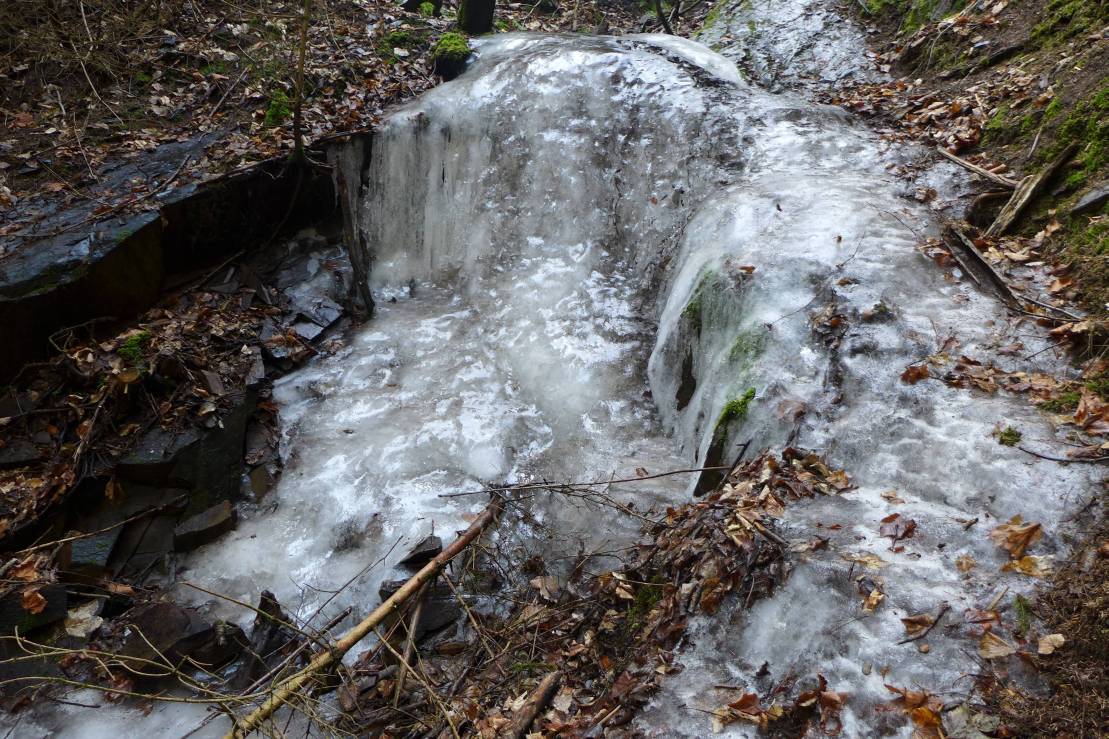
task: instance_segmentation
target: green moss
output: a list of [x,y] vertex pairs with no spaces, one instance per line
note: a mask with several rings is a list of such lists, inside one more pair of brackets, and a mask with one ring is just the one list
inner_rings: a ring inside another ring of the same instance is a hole
[[461,62],[468,58],[471,52],[465,36],[457,32],[446,32],[439,38],[432,53],[433,59],[440,59],[451,62]]
[[428,18],[432,17],[435,13],[435,7],[433,3],[429,2],[424,2],[419,5],[418,10],[419,14],[423,17]]
[[147,331],[141,331],[126,338],[116,352],[128,365],[133,367],[137,366],[142,362],[145,350],[149,344],[151,339],[151,334]]
[[747,369],[756,357],[763,352],[766,342],[766,333],[757,329],[740,333],[734,340],[728,352],[728,361]]
[[1063,393],[1056,397],[1039,404],[1040,408],[1046,411],[1054,413],[1059,413],[1072,411],[1077,408],[1081,398],[1080,392],[1075,391],[1069,391]]
[[285,92],[278,88],[271,93],[265,115],[264,124],[267,127],[275,127],[279,126],[290,117],[291,113],[290,102]]
[[1000,431],[996,432],[996,436],[999,443],[1006,446],[1015,446],[1022,440],[1022,433],[1010,426],[1007,426],[1006,428]]
[[993,144],[1003,143],[1012,138],[1012,127],[1008,124],[1007,120],[1010,110],[1008,104],[1001,104],[983,128],[982,142]]
[[[1109,374],[1102,374],[1094,378],[1087,380],[1084,387],[1098,395],[1101,400],[1109,402]],[[1105,246],[1109,251],[1109,242]]]
[[1109,18],[1109,4],[1095,0],[1051,0],[1041,12],[1045,19],[1034,27],[1031,36],[1033,41],[1045,46],[1050,46],[1080,35],[1091,32],[1101,27]]
[[651,584],[640,585],[635,593],[635,597],[628,609],[624,624],[626,636],[633,636],[645,623],[645,619],[661,600],[664,593],[663,584],[657,574],[652,579]]
[[1022,638],[1027,634],[1031,627],[1032,617],[1031,603],[1021,595],[1017,595],[1014,599],[1013,604],[1013,608],[1017,618],[1017,635]]
[[[900,31],[909,34],[914,33],[922,27],[932,22],[940,19],[938,0],[866,0],[864,9],[869,15],[876,16],[891,15],[900,19]],[[965,0],[958,0],[945,6],[945,12],[950,15],[962,9],[966,5]]]
[[755,388],[748,388],[742,396],[730,400],[726,403],[717,420],[714,434],[720,434],[726,429],[727,425],[736,420],[744,420],[747,416],[750,404],[756,397],[756,392]]
[[682,315],[695,323],[699,325],[701,320],[704,304],[704,297],[706,292],[710,285],[716,281],[718,273],[713,270],[707,269],[702,271],[689,301],[683,309]]

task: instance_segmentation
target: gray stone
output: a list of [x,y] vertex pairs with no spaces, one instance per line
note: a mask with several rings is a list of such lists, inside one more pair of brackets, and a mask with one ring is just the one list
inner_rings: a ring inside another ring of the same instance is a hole
[[121,534],[123,527],[116,527],[96,535],[75,540],[69,543],[69,563],[61,570],[71,579],[82,581],[95,580],[107,571],[112,552]]
[[189,659],[206,666],[217,667],[233,658],[243,650],[247,640],[238,627],[221,622],[211,623],[195,609],[182,607],[169,602],[158,602],[136,608],[127,616],[124,642],[118,651],[123,656],[160,661],[162,656],[176,666]]
[[59,583],[52,583],[38,587],[38,591],[46,601],[45,607],[38,613],[32,613],[24,609],[22,602],[24,587],[13,588],[0,597],[0,634],[13,634],[17,628],[22,636],[35,629],[63,619],[67,614],[68,598],[65,586]]
[[[436,580],[434,584],[428,587],[423,598],[420,621],[416,630],[415,639],[420,640],[428,634],[439,630],[457,621],[462,615],[462,611],[450,586],[440,580]],[[378,591],[383,602],[403,586],[407,580],[383,581]]]
[[179,551],[188,551],[213,541],[234,528],[236,521],[236,513],[230,502],[225,500],[203,512],[188,518],[176,527],[174,533],[174,550]]
[[1095,214],[1101,210],[1109,200],[1109,183],[1104,183],[1095,187],[1080,198],[1071,211],[1071,215],[1091,214]]
[[27,439],[15,439],[0,448],[0,468],[14,468],[28,465],[38,461],[42,458],[42,454],[38,448]]
[[442,542],[439,536],[434,535],[430,535],[423,540],[414,547],[405,558],[400,561],[399,565],[408,569],[417,570],[421,568],[442,551]]

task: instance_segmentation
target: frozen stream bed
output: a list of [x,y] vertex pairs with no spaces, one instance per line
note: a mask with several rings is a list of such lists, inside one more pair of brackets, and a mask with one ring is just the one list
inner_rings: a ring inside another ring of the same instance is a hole
[[[799,543],[826,536],[828,548],[796,555],[793,575],[774,597],[694,624],[682,652],[683,672],[669,680],[636,726],[651,736],[705,736],[709,711],[729,699],[714,684],[743,685],[755,693],[787,675],[822,675],[849,698],[843,715],[846,736],[910,735],[903,717],[874,710],[892,697],[882,683],[925,688],[946,697],[964,693],[976,664],[961,614],[984,604],[1002,587],[1026,593],[1034,581],[998,572],[1005,559],[985,534],[1016,514],[1046,527],[1037,555],[1061,551],[1066,518],[1090,497],[1091,471],[1061,466],[997,444],[994,429],[1012,425],[1041,449],[1053,443],[1053,429],[1023,400],[952,388],[937,380],[901,383],[904,368],[940,351],[984,357],[1019,334],[1030,355],[1047,345],[1031,324],[1016,325],[997,301],[944,274],[915,249],[919,236],[938,230],[931,210],[902,196],[905,184],[886,172],[891,156],[874,136],[839,110],[815,105],[800,92],[770,92],[756,72],[748,82],[731,61],[694,42],[660,36],[604,38],[500,35],[479,42],[476,62],[462,75],[386,119],[367,157],[354,146],[340,158],[346,176],[362,184],[355,208],[379,310],[337,356],[319,360],[279,383],[288,467],[275,493],[236,532],[192,555],[180,577],[249,602],[267,587],[304,619],[368,564],[383,561],[328,603],[323,617],[351,604],[360,615],[377,603],[377,585],[408,547],[433,530],[448,537],[484,499],[441,495],[533,479],[576,480],[695,467],[716,454],[730,462],[740,445],[809,447],[848,471],[857,490],[790,506],[781,524],[784,537]],[[772,3],[777,31],[737,52],[752,5],[725,10],[707,39],[748,70],[774,70],[773,88],[834,60],[837,78],[866,72],[857,34],[837,34],[831,47],[804,50],[796,41],[813,28],[781,16],[783,6],[811,18],[816,2]],[[204,712],[188,706],[138,710],[63,706],[34,720],[42,735],[185,734]],[[546,504],[535,515],[565,538],[548,542],[550,552],[626,542],[635,526],[573,506]],[[688,498],[691,475],[617,487],[616,494],[642,508]],[[927,655],[897,641],[905,634],[900,617],[937,610],[942,600],[952,607],[947,627],[937,628]],[[870,554],[884,563],[864,574],[881,581],[886,598],[872,614],[862,612],[855,559]],[[916,520],[917,532],[897,553],[877,531],[891,512]],[[724,407],[754,390],[747,415],[717,427]],[[1008,357],[1007,369],[1052,365],[1050,352],[1028,361]],[[948,192],[959,186],[958,174],[943,168]],[[970,556],[977,566],[963,573],[955,559]],[[205,729],[215,736],[227,729],[221,719]]]

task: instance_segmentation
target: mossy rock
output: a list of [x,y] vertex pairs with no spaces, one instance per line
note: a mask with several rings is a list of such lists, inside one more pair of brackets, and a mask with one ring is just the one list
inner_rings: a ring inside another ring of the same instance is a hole
[[455,32],[447,32],[440,37],[432,53],[434,72],[448,80],[455,78],[464,70],[466,62],[471,54],[466,38],[463,34]]

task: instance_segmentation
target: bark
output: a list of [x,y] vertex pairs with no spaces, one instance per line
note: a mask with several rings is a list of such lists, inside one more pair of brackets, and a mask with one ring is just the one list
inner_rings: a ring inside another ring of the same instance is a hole
[[471,35],[477,35],[492,32],[495,6],[495,0],[461,0],[458,12],[458,24],[463,31]]

